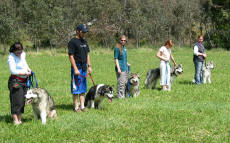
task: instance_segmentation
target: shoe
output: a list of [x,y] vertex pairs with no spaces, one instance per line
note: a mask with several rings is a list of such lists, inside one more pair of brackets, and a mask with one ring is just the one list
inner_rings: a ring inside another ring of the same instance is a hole
[[79,109],[74,109],[75,112],[80,112],[82,111],[78,108]]
[[81,110],[82,112],[86,112],[87,110],[87,108],[82,108]]

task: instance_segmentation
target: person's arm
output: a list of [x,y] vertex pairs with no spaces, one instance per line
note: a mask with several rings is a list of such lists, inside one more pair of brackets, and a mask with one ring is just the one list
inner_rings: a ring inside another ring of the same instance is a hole
[[9,71],[10,69],[11,74],[16,75],[23,76],[27,75],[27,72],[20,70],[16,69],[16,64],[15,60],[13,56],[9,56],[8,59]]
[[74,57],[72,54],[69,54],[69,59],[72,66],[74,70],[75,75],[80,75],[80,73],[76,65]]
[[199,56],[201,56],[206,57],[206,53],[200,53],[198,50],[198,46],[194,46],[194,52],[193,50],[194,55]]
[[119,64],[118,59],[115,59],[115,64],[118,70],[118,73],[121,74],[121,70]]
[[176,65],[176,63],[172,54],[171,52],[170,57],[174,64],[175,67]]
[[24,60],[26,68],[28,73],[27,72],[27,76],[31,75],[31,70],[28,65],[26,59],[26,54],[24,52]]
[[120,52],[118,48],[116,48],[114,49],[114,53],[115,67],[116,65],[118,72],[117,70],[118,74],[121,74],[121,70],[119,64],[118,57],[119,59]]
[[87,57],[87,61],[88,69],[88,73],[91,74],[92,72],[92,68],[90,60],[90,57],[88,53]]
[[157,54],[157,57],[162,60],[164,61],[168,61],[168,59],[166,57],[162,56],[162,54],[163,56],[162,51],[159,50]]

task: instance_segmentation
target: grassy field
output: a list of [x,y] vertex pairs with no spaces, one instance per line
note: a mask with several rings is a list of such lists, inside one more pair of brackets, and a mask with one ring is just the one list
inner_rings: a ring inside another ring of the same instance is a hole
[[[102,104],[102,110],[91,109],[84,113],[77,113],[73,112],[72,97],[70,91],[70,65],[67,54],[55,52],[50,52],[44,51],[39,54],[27,52],[27,62],[36,74],[38,81],[40,87],[47,89],[56,102],[56,107],[59,117],[55,120],[48,120],[46,125],[42,125],[40,120],[34,120],[32,113],[32,109],[30,105],[26,106],[23,116],[24,125],[16,126],[13,125],[10,113],[9,94],[7,87],[8,78],[10,73],[7,63],[7,56],[0,56],[0,94],[1,98],[0,103],[0,142],[27,142],[54,142],[59,143],[66,142],[99,143],[103,142],[107,143],[112,142],[126,143],[141,142],[216,142],[230,142],[230,68],[230,53],[223,50],[215,50],[207,51],[208,56],[207,60],[214,60],[215,69],[212,72],[212,84],[196,86],[191,83],[194,73],[194,68],[192,60],[192,49],[186,48],[174,48],[173,53],[177,63],[183,64],[184,72],[173,84],[173,88],[171,92],[165,92],[158,90],[150,90],[144,88],[145,77],[148,70],[159,66],[159,60],[155,57],[157,50],[147,49],[128,49],[128,60],[131,65],[131,72],[140,72],[141,80],[141,95],[136,98],[131,98],[123,100],[114,99],[111,104],[106,98]],[[107,50],[95,49],[90,52],[93,71],[93,78],[97,84],[103,83],[116,86],[116,76],[114,71],[113,50]],[[92,83],[88,77],[88,87],[92,86]],[[161,88],[158,82],[157,88]]]

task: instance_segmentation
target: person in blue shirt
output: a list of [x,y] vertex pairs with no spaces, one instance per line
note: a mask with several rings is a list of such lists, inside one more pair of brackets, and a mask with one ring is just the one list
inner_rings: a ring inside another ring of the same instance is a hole
[[127,55],[127,51],[126,47],[127,39],[125,35],[121,35],[123,36],[120,36],[119,40],[115,48],[114,47],[114,52],[115,68],[117,79],[117,97],[122,99],[125,98],[125,86],[128,80],[128,70]]

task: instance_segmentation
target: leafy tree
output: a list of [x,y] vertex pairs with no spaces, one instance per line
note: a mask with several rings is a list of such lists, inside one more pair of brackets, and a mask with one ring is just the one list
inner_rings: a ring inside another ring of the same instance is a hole
[[7,47],[8,46],[6,45],[11,43],[11,40],[13,40],[16,34],[15,25],[16,25],[16,21],[14,17],[13,18],[12,9],[13,11],[12,2],[10,1],[4,0],[0,2],[0,13],[1,11],[0,18],[0,40],[3,45],[3,49],[4,49],[3,53],[6,54]]

